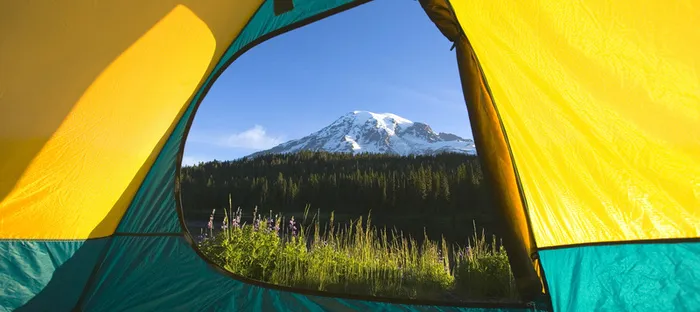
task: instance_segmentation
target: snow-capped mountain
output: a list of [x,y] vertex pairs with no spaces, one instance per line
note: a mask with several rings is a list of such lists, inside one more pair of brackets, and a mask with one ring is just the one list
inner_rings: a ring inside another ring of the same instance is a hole
[[416,154],[434,154],[448,152],[471,154],[477,153],[472,139],[465,139],[450,133],[437,133],[426,123],[414,122],[391,113],[384,113],[380,114],[366,111],[355,111],[344,115],[329,125],[320,130],[300,139],[288,141],[270,149],[254,153],[248,157],[252,157],[263,154],[291,153],[303,150],[317,151],[359,153],[382,153],[403,155]]

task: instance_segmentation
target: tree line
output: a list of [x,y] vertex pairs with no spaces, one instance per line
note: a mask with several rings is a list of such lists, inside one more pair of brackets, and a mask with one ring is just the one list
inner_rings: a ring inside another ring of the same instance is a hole
[[251,212],[255,205],[260,211],[291,212],[303,211],[307,204],[316,209],[327,212],[333,211],[337,214],[364,215],[371,211],[373,216],[452,216],[467,216],[478,219],[489,219],[491,213],[481,167],[476,156],[452,153],[402,156],[382,154],[357,154],[302,151],[292,154],[272,154],[230,161],[211,161],[181,168],[181,198],[185,215],[200,217],[214,209],[229,207],[229,193],[234,208],[239,207]]

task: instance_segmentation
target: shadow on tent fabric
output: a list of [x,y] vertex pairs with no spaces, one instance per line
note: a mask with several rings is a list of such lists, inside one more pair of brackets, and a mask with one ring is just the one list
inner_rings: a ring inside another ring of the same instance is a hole
[[[26,278],[28,283],[35,281],[36,277],[28,272],[53,272],[49,281],[44,287],[25,304],[15,311],[70,311],[80,303],[80,297],[86,293],[96,279],[98,271],[115,239],[115,234],[106,237],[83,240],[27,241],[17,241],[14,247],[15,254],[26,254],[26,257],[19,256],[15,262],[17,271],[24,272],[16,275]],[[126,190],[115,204],[115,207],[129,207],[124,210],[120,209],[112,209],[104,219],[91,231],[90,238],[98,233],[116,233],[115,223],[106,220],[122,219],[130,207],[136,191],[144,180],[134,180],[124,189]],[[149,157],[150,161],[144,163],[135,176],[145,176],[152,166],[161,150],[156,148]],[[27,263],[22,259],[36,259],[39,253],[44,254],[47,261],[35,261]],[[170,133],[165,133],[157,146],[162,146],[170,137]],[[52,268],[46,266],[58,266]],[[71,253],[74,248],[75,252]]]
[[[49,311],[71,311],[75,306],[93,269],[94,265],[105,250],[108,242],[111,238],[90,240],[78,248],[78,250],[57,268],[53,273],[50,280],[40,292],[32,297],[27,303],[15,310],[18,312]],[[64,244],[56,245],[57,242],[48,242],[44,247],[48,248],[47,252],[51,253],[60,254],[66,252],[61,248],[72,248]],[[26,280],[29,284],[34,276],[29,276],[25,275]],[[36,266],[43,265],[39,263],[32,263]],[[80,244],[80,242],[69,242],[75,244]]]
[[[56,8],[47,7],[43,10],[19,8],[23,13],[22,22],[7,29],[19,42],[10,41],[0,49],[0,54],[14,61],[6,63],[11,67],[3,69],[8,76],[32,77],[31,84],[25,79],[19,79],[3,81],[5,89],[10,91],[1,96],[0,107],[12,106],[12,112],[0,118],[10,133],[0,133],[0,137],[4,135],[10,139],[0,141],[0,149],[13,152],[0,154],[0,162],[3,166],[0,174],[0,203],[9,195],[32,162],[41,152],[46,144],[60,127],[75,105],[109,65],[170,11],[174,5],[164,4],[157,8],[153,8],[147,18],[134,20],[126,25],[122,22],[116,23],[114,17],[121,12],[117,9],[101,12],[105,14],[103,18],[82,14],[75,14],[70,17],[72,25],[92,24],[92,27],[69,27],[70,34],[59,40],[45,40],[47,33],[60,34],[66,27],[66,11],[62,9],[49,14],[45,12]],[[46,51],[51,51],[51,58],[62,61],[46,63]],[[95,28],[111,34],[108,36],[94,36]],[[121,13],[125,16],[133,16],[128,7],[124,7]],[[27,25],[35,22],[41,20],[41,25]],[[118,26],[119,32],[108,31]],[[84,47],[100,47],[97,51]],[[80,64],[80,70],[76,73],[76,64]],[[58,45],[50,44],[58,41]],[[35,112],[41,112],[39,117]]]

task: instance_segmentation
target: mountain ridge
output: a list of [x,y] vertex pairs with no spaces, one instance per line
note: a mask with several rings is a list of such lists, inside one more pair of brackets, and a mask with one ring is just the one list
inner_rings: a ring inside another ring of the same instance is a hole
[[476,150],[472,139],[466,139],[451,133],[435,132],[430,125],[420,122],[414,122],[392,113],[376,113],[368,111],[357,110],[343,115],[327,126],[302,138],[288,141],[266,150],[255,152],[245,157],[254,157],[266,154],[280,154],[297,152],[302,150],[350,153],[375,153],[404,155],[425,155],[449,152],[476,155]]

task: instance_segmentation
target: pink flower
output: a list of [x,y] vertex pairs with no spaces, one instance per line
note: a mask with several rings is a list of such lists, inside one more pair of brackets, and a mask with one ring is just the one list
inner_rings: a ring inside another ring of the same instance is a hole
[[214,216],[215,210],[216,209],[213,209],[209,219],[208,225],[207,226],[209,230],[213,229]]
[[294,217],[292,216],[289,222],[289,226],[292,232],[292,236],[296,236],[297,235],[296,230],[296,224],[294,220]]

